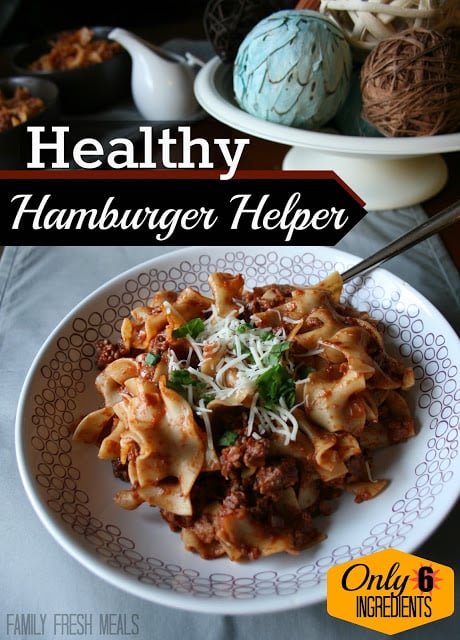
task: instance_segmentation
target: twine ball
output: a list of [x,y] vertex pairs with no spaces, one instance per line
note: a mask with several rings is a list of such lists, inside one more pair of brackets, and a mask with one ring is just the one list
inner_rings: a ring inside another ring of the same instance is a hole
[[379,43],[367,57],[361,69],[361,89],[363,105],[363,117],[384,135],[396,137],[411,136],[429,136],[444,133],[451,133],[460,129],[460,43],[458,31],[455,35],[442,34],[430,29],[420,28],[407,30]]
[[319,12],[329,16],[340,25],[353,48],[357,52],[367,53],[379,42],[409,28],[428,27],[438,18],[441,6],[445,0],[320,0]]
[[283,10],[274,13],[258,23],[241,43],[233,68],[233,80],[234,96],[241,109],[255,116],[268,121],[289,126],[312,130],[317,129],[333,118],[348,94],[352,67],[350,47],[341,30],[331,20],[315,11]]
[[206,37],[216,53],[222,61],[230,63],[234,61],[240,44],[249,31],[261,20],[275,11],[284,8],[290,8],[295,0],[209,0],[205,8],[203,16],[203,26]]

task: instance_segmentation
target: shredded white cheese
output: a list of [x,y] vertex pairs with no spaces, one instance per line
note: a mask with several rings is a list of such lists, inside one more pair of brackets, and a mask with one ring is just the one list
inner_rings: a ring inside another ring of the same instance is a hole
[[376,483],[377,481],[372,476],[371,470],[368,461],[365,461],[365,467],[367,472],[368,478],[371,483]]
[[[219,317],[214,304],[208,319],[204,321],[204,329],[196,338],[186,335],[190,345],[190,353],[186,360],[180,362],[173,352],[169,352],[169,373],[177,369],[185,369],[203,384],[199,391],[200,397],[211,393],[215,401],[224,400],[236,391],[247,391],[252,396],[248,414],[247,435],[257,437],[270,431],[283,435],[286,443],[297,438],[298,423],[282,397],[270,410],[265,408],[257,390],[256,381],[260,375],[272,368],[273,364],[267,364],[265,360],[275,345],[280,345],[286,341],[286,334],[284,330],[258,329],[231,314],[225,317]],[[194,389],[190,384],[187,392],[189,401],[194,411],[202,417],[209,439],[210,435],[210,423],[204,403],[200,400],[194,401]],[[215,376],[208,375],[200,370],[205,359],[204,353],[211,353],[210,358],[216,358],[214,365]],[[196,354],[198,361],[196,366],[191,365],[191,353]],[[287,367],[292,372],[295,366],[287,359]]]

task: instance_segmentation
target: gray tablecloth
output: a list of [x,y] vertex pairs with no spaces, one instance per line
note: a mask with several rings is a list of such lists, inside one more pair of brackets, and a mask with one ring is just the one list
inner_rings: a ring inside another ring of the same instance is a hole
[[[248,616],[219,616],[185,612],[145,601],[123,592],[92,574],[66,553],[41,524],[25,494],[16,465],[14,443],[14,425],[17,402],[28,368],[41,345],[60,320],[85,296],[107,280],[133,265],[178,247],[22,247],[6,247],[0,261],[0,361],[2,370],[0,416],[0,465],[2,481],[2,514],[0,522],[1,570],[0,638],[31,638],[14,632],[14,627],[7,627],[8,614],[46,614],[50,620],[56,613],[82,612],[98,616],[102,613],[121,613],[138,622],[137,635],[118,635],[124,638],[175,640],[186,636],[190,640],[245,640],[256,637],[281,640],[353,638],[357,640],[382,637],[381,634],[329,616],[324,603],[283,613]],[[460,327],[460,277],[439,238],[433,237],[387,263],[385,267],[409,282],[436,305],[459,333]],[[415,207],[401,211],[369,213],[337,247],[363,257],[425,218],[422,209]],[[457,595],[459,591],[460,557],[458,552],[459,512],[458,507],[418,551],[418,555],[452,567],[456,573]],[[460,613],[404,633],[404,637],[422,640],[458,637]],[[107,637],[94,628],[88,638],[95,639]],[[48,635],[44,638],[60,637],[68,640],[76,635]]]

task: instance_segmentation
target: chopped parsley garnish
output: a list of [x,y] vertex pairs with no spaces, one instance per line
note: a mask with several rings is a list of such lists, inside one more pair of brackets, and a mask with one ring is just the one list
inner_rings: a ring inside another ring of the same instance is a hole
[[192,386],[198,389],[202,388],[206,385],[195,377],[187,370],[183,369],[178,369],[171,372],[171,376],[169,380],[167,380],[166,385],[167,387],[172,389],[179,393],[186,398],[186,386]]
[[266,409],[272,410],[275,405],[280,403],[280,399],[284,398],[287,407],[290,408],[295,404],[295,383],[294,379],[290,374],[287,369],[280,364],[276,364],[258,377],[256,381],[259,393]]
[[181,338],[185,337],[189,335],[194,339],[205,329],[205,325],[202,319],[198,318],[193,318],[182,325],[178,328],[172,331],[172,336],[175,338]]
[[203,401],[206,407],[211,401],[213,401],[216,397],[214,393],[205,393],[200,396],[200,400],[204,400]]
[[234,445],[238,438],[238,433],[234,431],[230,430],[226,430],[220,437],[218,441],[218,445],[224,447]]
[[148,352],[145,358],[145,363],[148,365],[152,366],[158,363],[161,359],[161,355],[157,353]]
[[276,344],[272,347],[270,351],[263,359],[264,365],[269,366],[275,366],[280,363],[283,352],[289,350],[292,342],[286,341],[283,342],[278,344]]
[[252,330],[254,327],[249,323],[245,323],[247,322],[240,324],[237,329],[237,333],[245,333],[248,331]]
[[317,370],[313,367],[306,365],[301,365],[297,371],[298,378],[301,379],[308,377],[310,373],[312,373],[316,371]]
[[262,330],[259,335],[260,339],[264,341],[266,341],[274,338],[274,335],[272,331],[266,330]]

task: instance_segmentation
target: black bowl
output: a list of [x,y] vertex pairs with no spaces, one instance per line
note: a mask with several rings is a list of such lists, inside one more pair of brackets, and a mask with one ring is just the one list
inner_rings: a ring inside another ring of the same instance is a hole
[[[99,111],[115,104],[130,94],[131,60],[129,53],[124,49],[112,58],[99,63],[95,63],[87,66],[64,70],[43,71],[30,69],[29,65],[51,49],[50,41],[54,40],[57,34],[52,34],[25,46],[17,50],[13,57],[12,64],[16,73],[37,78],[45,78],[51,80],[59,87],[62,113],[69,114],[86,114]],[[113,27],[89,27],[97,39],[108,39],[108,35]]]
[[39,112],[20,124],[0,132],[0,169],[19,169],[26,168],[26,163],[30,155],[30,135],[27,131],[27,126],[37,124],[54,123],[60,114],[59,89],[52,81],[46,79],[27,76],[0,77],[0,89],[6,98],[13,97],[16,87],[22,87],[28,90],[31,96],[41,98],[44,103],[44,108]]

